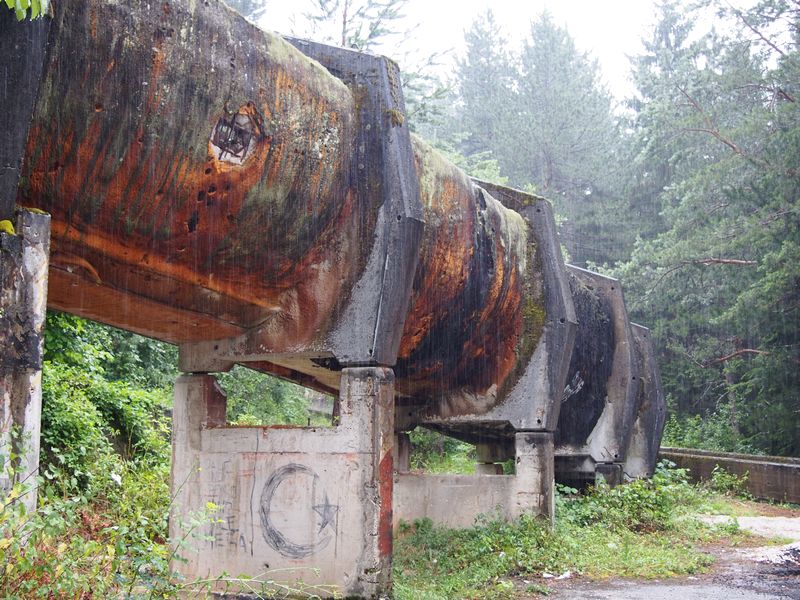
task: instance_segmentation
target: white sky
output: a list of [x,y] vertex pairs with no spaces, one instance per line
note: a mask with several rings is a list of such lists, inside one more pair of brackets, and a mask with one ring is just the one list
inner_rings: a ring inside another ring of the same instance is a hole
[[[653,0],[409,0],[407,12],[409,23],[420,23],[411,36],[403,42],[408,48],[432,53],[452,50],[450,64],[464,52],[464,33],[476,17],[491,8],[500,27],[507,33],[511,48],[517,48],[528,32],[531,20],[545,9],[551,13],[556,23],[566,27],[580,49],[588,52],[599,61],[604,79],[614,95],[620,98],[630,93],[633,87],[628,83],[629,64],[627,56],[636,54],[641,48],[640,39],[648,35],[655,13]],[[260,22],[262,27],[285,34],[302,33],[293,23],[293,16],[299,25],[302,21],[300,15],[307,8],[306,0],[287,2],[273,0],[267,3],[267,13]]]

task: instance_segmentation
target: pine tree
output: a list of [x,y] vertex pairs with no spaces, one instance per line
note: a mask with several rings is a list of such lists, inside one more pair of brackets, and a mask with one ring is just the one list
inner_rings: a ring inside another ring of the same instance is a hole
[[[656,38],[636,64],[640,95],[636,124],[640,155],[636,164],[663,217],[662,232],[638,242],[631,261],[616,271],[626,282],[632,312],[654,326],[664,383],[679,411],[709,415],[705,421],[725,425],[725,434],[706,436],[709,442],[735,450],[753,449],[790,455],[800,453],[800,405],[798,401],[800,334],[796,312],[800,309],[800,220],[798,167],[800,163],[800,116],[795,99],[800,78],[800,62],[796,44],[797,5],[768,0],[743,13],[722,4],[717,16],[738,28],[737,34],[721,35],[713,31],[689,43],[692,15],[681,17],[674,4],[664,3]],[[789,22],[789,32],[777,30],[781,22]]]

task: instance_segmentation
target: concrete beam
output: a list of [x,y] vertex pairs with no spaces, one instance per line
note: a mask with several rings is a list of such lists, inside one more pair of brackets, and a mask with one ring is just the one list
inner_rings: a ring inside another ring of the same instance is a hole
[[[44,328],[46,309],[50,222],[49,215],[18,209],[15,218],[15,234],[0,232],[0,464],[0,498],[17,482],[28,481],[38,471],[39,459],[41,404],[41,377]],[[32,492],[24,496],[23,501],[30,511],[36,507],[36,493]],[[12,466],[8,460],[11,453],[19,457]]]

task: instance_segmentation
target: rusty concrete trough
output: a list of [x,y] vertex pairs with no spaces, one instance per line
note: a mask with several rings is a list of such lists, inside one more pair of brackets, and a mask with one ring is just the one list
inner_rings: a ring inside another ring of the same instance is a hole
[[[664,421],[663,398],[647,329],[630,325],[617,281],[563,264],[550,202],[537,196],[471,179],[408,131],[397,66],[388,59],[263,32],[217,1],[167,1],[145,6],[112,0],[54,3],[55,15],[42,26],[0,20],[0,50],[41,71],[40,86],[28,82],[19,111],[34,116],[10,123],[12,133],[0,146],[4,187],[18,192],[0,197],[0,216],[51,229],[50,254],[35,274],[49,306],[179,345],[181,377],[175,387],[172,487],[177,497],[170,533],[180,538],[189,515],[213,501],[222,511],[192,555],[174,566],[187,578],[212,578],[224,572],[291,581],[312,574],[324,595],[333,586],[346,596],[375,597],[390,589],[393,521],[428,515],[445,524],[468,525],[478,513],[537,514],[553,519],[553,479],[645,476],[652,471]],[[212,376],[239,363],[336,395],[338,424],[330,428],[228,427],[225,421],[225,398]],[[407,431],[421,425],[477,445],[478,476],[427,476],[407,473]],[[30,326],[31,361],[5,360],[16,386],[40,366],[41,332]],[[19,282],[8,279],[2,306],[20,303]],[[40,45],[25,50],[26,28],[41,27]],[[515,474],[499,475],[497,463],[514,458]]]

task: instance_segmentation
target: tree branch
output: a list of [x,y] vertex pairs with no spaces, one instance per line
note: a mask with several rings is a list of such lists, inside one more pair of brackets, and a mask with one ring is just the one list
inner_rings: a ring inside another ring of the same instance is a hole
[[728,355],[714,359],[708,362],[705,366],[722,363],[744,354],[770,355],[771,353],[767,351],[747,348],[743,348],[736,351]]
[[684,131],[689,131],[705,133],[710,135],[731,149],[736,154],[756,165],[769,168],[770,164],[766,160],[758,159],[747,154],[736,144],[731,140],[722,135],[714,122],[711,118],[703,109],[701,105],[680,86],[676,86],[679,91],[688,101],[695,110],[702,116],[703,120],[706,124],[706,128],[683,128]]
[[691,264],[702,264],[704,265],[717,264],[740,265],[749,266],[758,265],[757,261],[740,259],[716,258],[703,258],[701,259],[697,259],[686,261],[682,261],[680,265]]
[[685,266],[700,264],[705,265],[720,264],[746,266],[754,266],[758,264],[757,261],[741,259],[723,258],[716,258],[710,257],[688,260],[683,260],[667,269],[649,289],[646,293],[648,297],[662,281],[669,275]]
[[785,54],[781,49],[768,39],[756,28],[746,19],[743,13],[739,10],[733,7],[728,2],[728,5],[742,22],[765,43],[768,45],[782,56],[785,56]]

